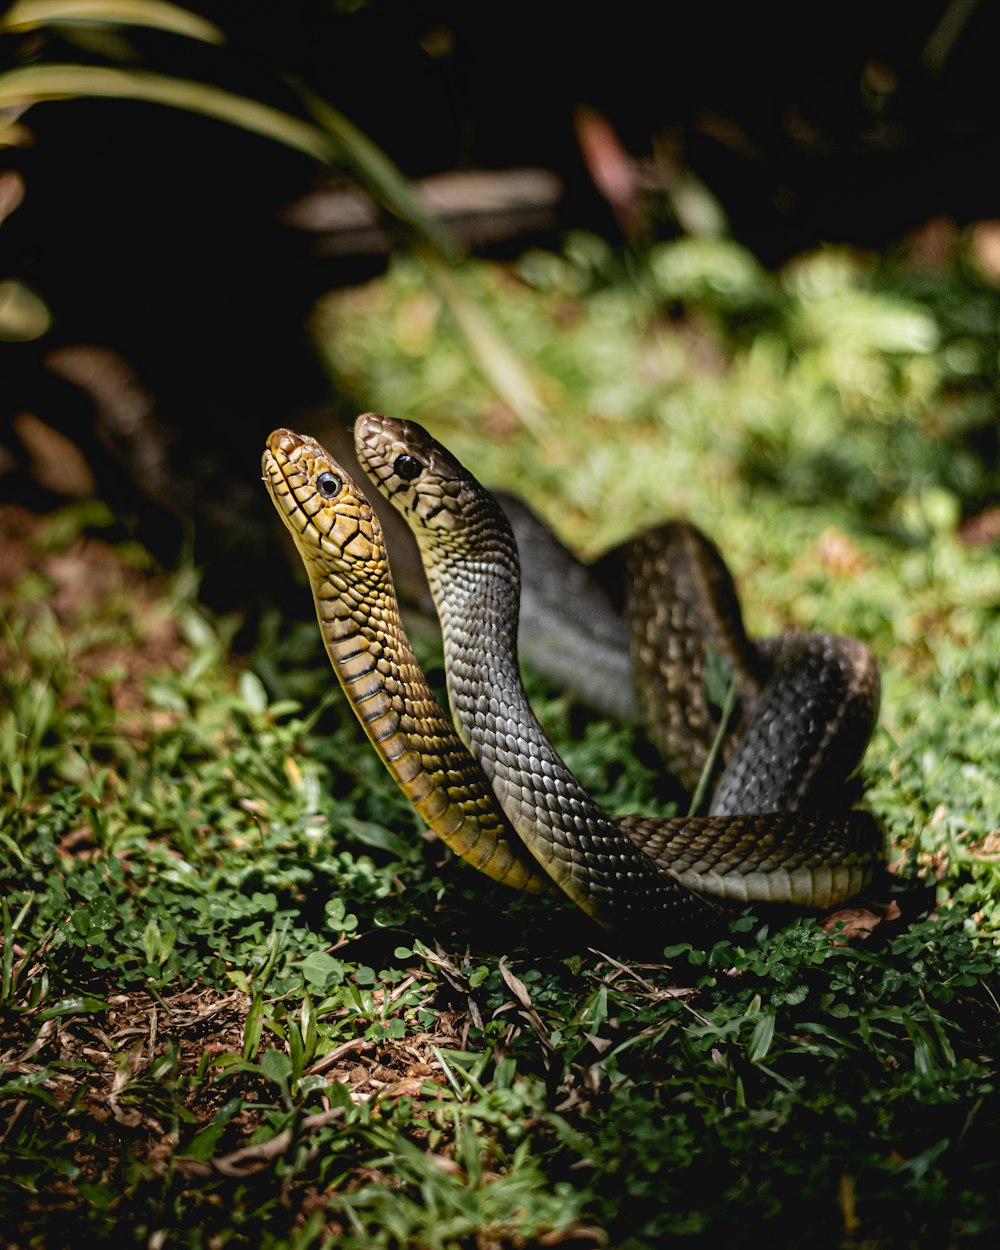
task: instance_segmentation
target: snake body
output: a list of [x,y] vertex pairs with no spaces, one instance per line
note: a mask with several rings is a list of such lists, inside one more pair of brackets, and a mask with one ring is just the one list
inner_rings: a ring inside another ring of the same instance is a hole
[[[598,805],[567,768],[545,736],[525,697],[517,665],[518,555],[510,527],[495,500],[440,444],[416,424],[368,413],[355,424],[357,457],[375,485],[402,514],[415,534],[442,626],[450,702],[460,736],[481,766],[514,830],[560,888],[587,913],[609,927],[627,928],[656,916],[678,928],[707,919],[703,901],[693,907],[693,891],[737,901],[790,902],[804,907],[825,908],[856,894],[869,882],[881,857],[882,834],[868,812],[759,811],[667,820],[611,816]],[[777,722],[766,715],[760,730],[766,738]],[[812,659],[797,669],[807,673]]]
[[636,683],[641,718],[668,768],[690,791],[707,768],[720,714],[707,696],[706,666],[712,650],[724,660],[735,685],[734,712],[712,782],[711,813],[786,811],[844,806],[845,781],[859,765],[875,724],[879,703],[880,674],[872,654],[858,638],[795,631],[755,642],[746,634],[735,585],[719,551],[704,534],[686,522],[669,522],[631,540],[617,555],[625,571],[625,606],[633,671],[642,677]]

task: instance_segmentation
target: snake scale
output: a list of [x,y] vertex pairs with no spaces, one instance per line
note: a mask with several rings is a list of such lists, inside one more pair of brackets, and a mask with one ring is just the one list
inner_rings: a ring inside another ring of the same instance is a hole
[[670,818],[612,817],[594,802],[548,743],[524,696],[516,661],[518,557],[508,525],[491,496],[419,426],[368,414],[357,421],[356,442],[362,466],[414,528],[442,623],[450,700],[459,736],[427,687],[402,631],[377,519],[345,471],[315,441],[283,429],[272,433],[263,457],[264,480],[307,568],[326,648],[336,674],[376,750],[419,813],[453,850],[500,881],[541,892],[552,882],[597,922],[620,931],[658,929],[665,938],[699,935],[717,927],[721,902],[790,902],[806,908],[826,908],[864,889],[881,859],[881,834],[873,818],[863,811],[795,812],[795,796],[782,812],[718,811],[708,816]]

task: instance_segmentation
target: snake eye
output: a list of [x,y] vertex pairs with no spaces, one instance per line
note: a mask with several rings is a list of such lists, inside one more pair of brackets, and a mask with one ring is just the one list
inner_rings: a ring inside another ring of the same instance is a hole
[[407,454],[401,454],[395,459],[393,467],[394,473],[404,481],[413,481],[422,471],[424,466],[418,459]]
[[316,486],[321,496],[327,499],[332,499],[341,491],[343,484],[342,479],[338,476],[330,471],[326,471],[319,475],[316,480]]

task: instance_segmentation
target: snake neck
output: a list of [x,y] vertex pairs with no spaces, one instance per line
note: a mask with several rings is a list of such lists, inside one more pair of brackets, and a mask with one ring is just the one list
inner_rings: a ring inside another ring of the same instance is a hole
[[431,691],[407,641],[388,573],[374,584],[365,585],[307,565],[324,645],[336,676],[373,747],[421,818],[451,849],[497,881],[537,893],[552,889],[547,879],[528,858],[500,813],[484,777],[459,739]]
[[324,645],[337,677],[355,713],[383,762],[388,766],[414,804],[413,781],[419,774],[409,738],[409,727],[406,723],[408,700],[426,701],[430,694],[412,679],[417,666],[395,610],[386,610],[387,599],[385,582],[363,594],[348,580],[310,570],[310,581]]
[[517,663],[519,580],[518,564],[512,536],[498,534],[492,551],[479,553],[474,550],[456,559],[453,551],[438,549],[428,567],[428,581],[439,612],[445,651],[448,693],[458,733],[483,768],[502,804],[517,787],[511,768],[505,766],[504,738],[516,738],[522,751],[529,751],[531,764],[540,764],[594,821],[610,818],[583,789],[549,742],[530,706]]
[[[429,582],[442,625],[449,696],[458,732],[488,778],[503,811],[526,846],[568,896],[599,922],[616,928],[653,913],[708,921],[707,909],[637,848],[614,819],[587,793],[552,746],[529,705],[517,664],[517,627],[519,580],[517,548],[506,520],[497,509],[486,526],[470,526],[464,538],[479,537],[479,542],[464,542],[427,531],[420,536]],[[586,850],[586,865],[580,857],[581,846]]]

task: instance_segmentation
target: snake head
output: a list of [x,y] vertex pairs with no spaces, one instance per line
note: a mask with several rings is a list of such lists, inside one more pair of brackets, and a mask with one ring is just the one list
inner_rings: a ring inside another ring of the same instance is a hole
[[361,465],[379,490],[408,521],[418,534],[420,529],[452,531],[463,525],[476,501],[478,483],[458,461],[419,424],[375,413],[359,416],[355,424],[355,447]]
[[380,528],[369,503],[341,466],[314,439],[282,428],[270,433],[262,458],[263,480],[309,571],[325,576],[336,573],[369,579],[387,577],[387,562]]
[[469,556],[495,555],[498,547],[513,548],[514,542],[506,517],[493,497],[447,449],[417,423],[369,412],[357,418],[355,425],[355,447],[359,462],[375,486],[404,517],[424,552],[445,546],[453,553],[460,548]]

